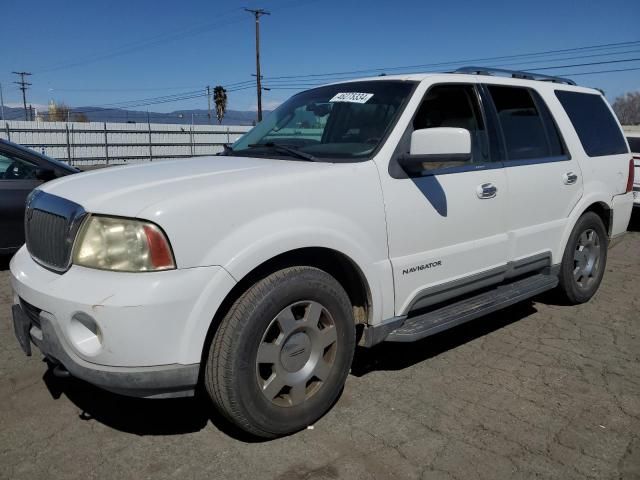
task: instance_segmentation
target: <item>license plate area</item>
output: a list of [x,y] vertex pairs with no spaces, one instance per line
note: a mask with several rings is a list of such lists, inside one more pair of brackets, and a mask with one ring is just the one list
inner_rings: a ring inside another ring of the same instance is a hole
[[30,337],[31,321],[19,305],[12,305],[12,311],[14,330],[17,339],[22,349],[27,356],[31,356],[31,341]]

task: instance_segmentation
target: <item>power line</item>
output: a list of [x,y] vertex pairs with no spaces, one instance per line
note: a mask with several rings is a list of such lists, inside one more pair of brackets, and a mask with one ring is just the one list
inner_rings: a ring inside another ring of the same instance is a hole
[[387,67],[377,67],[365,69],[338,72],[297,75],[285,75],[270,77],[265,77],[265,80],[283,79],[306,78],[324,77],[341,75],[364,74],[370,72],[381,72],[422,68],[444,67],[452,65],[465,64],[471,64],[481,62],[506,60],[520,58],[526,58],[538,56],[566,54],[579,51],[618,48],[623,47],[627,47],[640,44],[640,40],[632,41],[613,43],[571,48],[511,55],[460,60],[434,63]]
[[[77,60],[71,60],[55,63],[36,71],[36,73],[43,73],[81,66],[91,63],[124,55],[172,41],[180,40],[187,37],[197,35],[202,33],[245,21],[246,17],[243,15],[239,15],[234,18],[220,22],[209,22],[196,27],[190,26],[177,29],[168,32],[164,32],[144,39],[124,44],[102,54],[85,56]],[[273,11],[297,7],[313,2],[314,0],[300,1],[302,0],[291,0],[272,9]],[[215,15],[217,20],[223,17],[228,17],[240,12],[243,8],[237,7]]]
[[[492,66],[496,67],[504,67],[514,65],[526,65],[535,64],[543,62],[558,62],[570,60],[575,60],[585,58],[603,57],[603,56],[631,54],[640,53],[640,50],[636,49],[634,50],[630,50],[619,52],[609,52],[593,54],[575,56],[562,58],[550,59],[539,59],[528,61],[523,62],[500,64],[496,64]],[[535,68],[534,66],[529,68]]]
[[[94,106],[91,110],[77,110],[86,112],[119,109],[133,108],[205,97],[207,92],[203,89],[196,90],[167,95],[158,96],[112,103]],[[340,79],[349,79],[353,76],[344,76],[340,78],[322,78],[318,77],[294,79],[273,77],[268,82],[270,88],[276,90],[297,90],[317,86]],[[569,68],[585,66],[590,66],[629,62],[640,60],[640,58],[633,58],[629,59],[617,59],[605,61],[576,63],[551,66],[542,65],[531,70],[539,70]],[[578,55],[561,59],[550,59],[544,60],[536,59],[533,63],[550,62],[578,59],[597,56],[635,53],[635,50],[628,51]],[[616,44],[608,44],[562,50],[564,56],[571,51],[583,51],[596,48],[618,48],[622,45],[640,43],[640,41],[624,42]],[[242,91],[252,87],[253,80],[244,80],[224,85],[228,92]],[[548,51],[516,55],[512,55],[492,58],[518,58],[546,54]],[[612,70],[611,73],[619,71],[632,71],[633,69],[620,69]],[[453,61],[448,64],[463,63],[468,61]],[[583,75],[590,74],[590,72],[581,72],[576,75]],[[518,64],[532,63],[531,61],[524,61]],[[603,70],[602,74],[610,70]],[[317,75],[329,75],[327,74],[313,74]]]
[[[138,51],[143,49],[195,35],[220,27],[240,22],[245,20],[245,16],[239,17],[233,20],[221,22],[210,22],[197,27],[190,26],[163,33],[144,39],[124,44],[110,51],[97,55],[90,55],[76,60],[60,62],[53,64],[38,71],[35,73],[42,73],[51,72],[84,65],[98,61],[124,55]],[[217,19],[241,11],[239,7],[224,12],[217,15]]]
[[[127,115],[131,114],[134,115],[138,114],[143,115],[144,112],[130,112],[124,108],[97,108],[93,109],[72,109],[72,113],[86,113],[116,111],[125,111],[125,114],[111,114],[109,118],[123,118]],[[577,76],[624,72],[640,70],[640,67],[633,67],[631,68],[602,70],[594,71],[571,73],[565,73],[560,75],[567,76]],[[147,106],[155,104],[166,103],[174,101],[179,101],[184,99],[199,98],[207,94],[200,94],[184,98],[170,99],[160,102],[132,105],[126,108],[134,108],[138,106]],[[274,90],[300,90],[300,87],[270,87]],[[246,90],[248,88],[254,88],[250,84],[249,86],[236,89],[230,91]],[[13,112],[8,112],[12,115],[16,114]],[[4,118],[11,121],[11,118]]]
[[[532,73],[536,71],[566,68],[572,68],[584,66],[590,66],[631,62],[640,61],[640,58],[632,58],[630,59],[620,59],[605,61],[591,62],[574,64],[550,66],[538,67],[531,69]],[[290,83],[285,83],[275,84],[277,87],[269,87],[275,89],[284,89],[279,87],[288,87],[295,88],[299,86],[302,87],[322,85],[324,83],[296,82],[292,82]],[[488,65],[487,67],[493,68],[499,65]],[[433,70],[428,72],[421,72],[424,73],[435,73]]]
[[575,67],[584,66],[602,65],[604,64],[623,63],[636,61],[640,61],[640,58],[634,58],[630,59],[614,60],[607,61],[593,62],[585,63],[570,65],[552,66],[544,67],[537,67],[533,70],[547,70],[554,69]]
[[198,86],[175,86],[173,87],[161,87],[139,88],[81,88],[77,89],[71,88],[53,88],[49,91],[62,92],[108,92],[149,91],[176,90],[188,89],[192,89],[199,88]]
[[[127,88],[58,88],[50,89],[51,91],[60,92],[135,92],[171,90],[194,89],[200,87],[194,86],[174,86],[172,87]],[[611,52],[583,55],[572,57],[542,60],[538,59],[530,61],[513,63],[497,64],[492,65],[492,67],[501,67],[537,64],[543,62],[557,62],[585,58],[591,58],[612,55],[620,55],[636,53],[640,53],[640,50],[629,50],[618,52]],[[233,87],[254,84],[254,79],[235,82],[224,85],[226,89]],[[266,77],[270,85],[285,83],[290,85],[291,81],[288,79],[272,79],[275,77]],[[332,77],[331,80],[352,79],[354,76],[340,76],[338,77]],[[325,80],[317,81],[310,79],[308,85],[315,85],[322,84]],[[308,84],[304,80],[302,83]],[[464,63],[460,61],[457,63]]]
[[[275,90],[296,89],[321,85],[336,80],[347,80],[354,77],[345,75],[337,78],[309,78],[305,80],[296,81],[293,79],[279,79],[273,76],[271,80],[267,79],[270,88]],[[184,92],[170,96],[154,97],[146,99],[136,100],[114,104],[106,104],[110,106],[118,105],[124,108],[130,107],[132,103],[136,103],[143,102],[142,105],[151,105],[157,102],[165,103],[165,100],[177,101],[182,99],[180,96],[194,92]],[[244,90],[252,84],[254,80],[245,80],[223,85],[230,92]],[[575,49],[563,49],[563,53],[575,50],[583,51],[588,48],[592,49],[605,47],[610,49],[612,44],[606,44],[587,47],[578,47]],[[608,62],[591,62],[587,64],[561,65],[550,67],[540,67],[543,68],[565,68],[577,66],[603,64]],[[547,61],[570,60],[590,57],[593,55],[581,55],[562,59],[549,60]],[[515,58],[520,56],[518,54],[493,58]],[[459,64],[467,62],[466,60],[451,61],[450,64]],[[538,55],[546,52],[537,52],[522,55],[528,57],[532,55]],[[623,42],[624,46],[630,43],[640,43],[640,41],[635,42]],[[633,53],[635,50],[628,52],[619,52],[622,53]],[[634,59],[623,60],[626,61],[634,61]],[[537,64],[543,60],[537,60]]]
[[583,72],[564,74],[560,74],[563,75],[577,76],[588,75],[607,73],[614,73],[621,72],[636,71],[640,70],[640,67],[631,67],[633,68],[617,69],[606,70],[587,72]]
[[[185,94],[178,94],[174,96],[158,97],[148,99],[134,102],[133,101],[129,102],[125,105],[119,104],[105,104],[102,106],[94,106],[88,109],[73,109],[73,113],[89,113],[113,110],[124,110],[139,107],[168,103],[206,97],[206,91],[200,93],[192,92],[185,92]],[[250,84],[249,86],[241,87],[228,90],[230,92],[245,90],[254,87]]]
[[[567,49],[509,55],[479,59],[455,60],[446,62],[398,67],[382,67],[363,70],[356,70],[349,72],[318,73],[314,74],[289,76],[266,77],[262,78],[272,84],[285,82],[290,84],[293,79],[306,79],[311,82],[318,77],[333,77],[329,80],[352,79],[354,73],[365,73],[375,71],[387,71],[395,69],[423,68],[465,64],[492,60],[507,59],[529,58],[533,56],[538,56],[553,55],[564,54],[565,58],[546,59],[542,58],[514,63],[504,63],[491,65],[494,67],[526,65],[544,62],[557,62],[565,60],[572,60],[582,58],[589,58],[610,55],[620,55],[639,52],[636,50],[631,50],[590,54],[567,57],[571,52],[599,49],[615,49],[640,44],[640,41],[630,41],[612,44],[612,43]],[[109,88],[99,89],[54,89],[58,91],[94,91],[98,92],[119,91],[142,91],[187,89],[196,87],[158,87],[156,88],[131,88],[113,89]],[[254,83],[253,79],[224,84],[225,88],[248,85]],[[318,81],[325,82],[330,79],[318,79]]]

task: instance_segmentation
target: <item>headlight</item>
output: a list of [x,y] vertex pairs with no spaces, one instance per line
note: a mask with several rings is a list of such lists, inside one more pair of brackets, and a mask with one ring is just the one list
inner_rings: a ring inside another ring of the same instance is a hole
[[74,248],[73,259],[73,264],[99,269],[130,272],[153,271],[172,269],[176,268],[174,258],[168,241],[162,230],[154,224],[146,221],[102,216],[90,216],[85,221],[80,231]]

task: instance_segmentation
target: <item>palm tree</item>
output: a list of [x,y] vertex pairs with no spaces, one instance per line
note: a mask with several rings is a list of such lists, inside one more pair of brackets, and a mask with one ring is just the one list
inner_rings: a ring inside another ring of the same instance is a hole
[[227,94],[225,89],[221,86],[216,86],[213,93],[216,110],[216,115],[220,125],[225,114],[227,105]]

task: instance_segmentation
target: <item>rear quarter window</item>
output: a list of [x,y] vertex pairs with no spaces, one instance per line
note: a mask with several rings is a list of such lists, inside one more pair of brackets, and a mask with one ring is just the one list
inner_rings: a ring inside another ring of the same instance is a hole
[[631,151],[632,152],[636,154],[640,154],[640,137],[627,137],[627,140],[629,144]]
[[555,93],[570,119],[585,151],[589,157],[595,157],[628,153],[624,137],[611,111],[601,95],[567,91],[556,90]]

